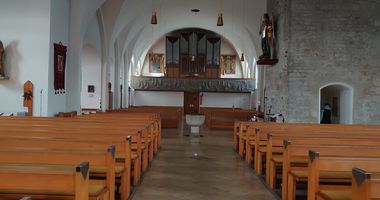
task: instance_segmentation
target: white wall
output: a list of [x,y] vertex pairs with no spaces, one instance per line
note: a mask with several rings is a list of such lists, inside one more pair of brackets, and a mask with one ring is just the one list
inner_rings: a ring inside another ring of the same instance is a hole
[[341,108],[346,108],[344,109],[340,109],[340,123],[343,124],[352,124],[353,116],[353,90],[348,88],[343,88],[340,93],[340,104]]
[[[88,26],[84,39],[84,44],[82,53],[81,68],[82,73],[81,84],[81,108],[96,109],[100,109],[101,89],[101,73],[102,68],[101,63],[101,52],[102,52],[99,26],[96,15],[94,14]],[[88,93],[88,85],[95,85],[95,93]]]
[[[66,94],[55,94],[54,87],[54,43],[62,42],[63,45],[68,46],[69,38],[68,39],[69,29],[69,4],[70,4],[69,0],[51,0],[51,11],[50,15],[51,19],[50,24],[50,42],[49,49],[50,47],[49,54],[49,72],[48,91],[43,91],[43,93],[48,92],[48,111],[47,115],[52,116],[60,112],[66,111]],[[66,60],[66,68],[68,67],[67,62],[68,57]]]
[[[90,45],[86,45],[83,49],[82,66],[82,71],[83,77],[82,75],[81,98],[81,108],[88,109],[100,109],[101,87],[101,60],[95,48]],[[95,91],[94,93],[88,93],[88,85],[94,85]]]
[[211,93],[203,92],[201,95],[201,107],[218,107],[233,108],[231,107],[238,108],[248,109],[250,108],[251,100],[251,94],[249,93]]
[[[164,76],[164,74],[162,73],[150,73],[149,70],[149,53],[164,54],[166,54],[165,47],[166,49],[166,39],[167,38],[163,37],[156,42],[148,52],[149,52],[146,57],[145,56],[144,63],[142,69],[142,76],[156,76],[154,77],[160,76]],[[242,78],[242,66],[240,61],[240,57],[237,54],[232,45],[227,42],[223,39],[222,38],[221,49],[221,55],[236,55],[236,73],[234,74],[223,75],[220,77],[225,78]]]
[[[33,115],[47,115],[48,96],[46,92],[48,90],[49,60],[50,28],[50,0],[35,0],[31,1],[19,0],[6,1],[1,1],[0,12],[0,37],[5,47],[5,69],[6,75],[10,77],[10,80],[4,80],[0,81],[0,91],[1,97],[0,112],[13,113],[18,112],[23,110],[23,84],[29,79],[34,85],[34,93],[33,104],[34,110]],[[42,100],[39,93],[41,89],[43,89]],[[40,102],[42,106],[40,114]]]
[[176,106],[183,107],[184,103],[184,93],[182,92],[171,92],[151,91],[135,91],[134,94],[134,101],[133,99],[134,106]]
[[92,17],[85,34],[83,44],[84,42],[84,47],[86,44],[90,44],[93,48],[94,47],[97,52],[102,52],[101,45],[100,32],[99,28],[99,24],[97,20],[97,17],[94,12],[94,14]]

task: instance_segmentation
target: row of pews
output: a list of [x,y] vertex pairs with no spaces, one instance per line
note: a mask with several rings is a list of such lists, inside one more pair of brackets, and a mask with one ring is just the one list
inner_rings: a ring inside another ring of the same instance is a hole
[[163,128],[178,128],[180,123],[181,123],[183,114],[183,109],[182,107],[158,106],[134,106],[132,107],[126,108],[113,110],[109,110],[106,112],[117,113],[159,113],[161,118],[162,129]]
[[35,117],[0,117],[0,199],[19,199],[25,196],[34,199],[50,199],[101,200],[128,199],[133,189],[139,185],[142,174],[147,171],[149,165],[160,148],[161,142],[161,122],[159,114],[137,113],[98,113],[96,114],[63,118]]
[[330,200],[361,200],[380,199],[380,126],[370,125],[331,125],[292,123],[283,124],[273,123],[241,122],[235,121],[233,134],[235,150],[244,158],[248,165],[252,166],[255,172],[262,177],[270,188],[275,191],[279,191],[283,200],[295,200],[298,194],[302,193],[302,188],[307,188],[307,200],[321,199]]
[[258,116],[262,117],[264,115],[263,114],[253,110],[246,110],[238,108],[208,108],[204,107],[200,109],[201,114],[205,115],[205,122],[208,128],[211,129],[231,129],[231,131],[234,127],[234,122],[237,121],[246,121],[250,120],[253,116]]

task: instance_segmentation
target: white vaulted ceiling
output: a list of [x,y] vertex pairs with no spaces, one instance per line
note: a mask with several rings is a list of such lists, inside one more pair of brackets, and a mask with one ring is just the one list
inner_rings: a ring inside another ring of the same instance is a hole
[[[106,0],[99,9],[103,26],[103,41],[107,50],[107,56],[114,56],[115,43],[120,50],[119,56],[126,54],[129,61],[133,55],[135,60],[143,60],[147,52],[154,43],[160,38],[171,31],[184,28],[200,28],[216,32],[233,45],[237,53],[245,52],[249,65],[253,65],[253,58],[256,58],[261,53],[259,37],[258,35],[261,17],[266,9],[266,1],[262,0],[190,0],[192,1],[179,0]],[[224,21],[224,27],[216,27],[217,16],[219,12],[223,13]],[[158,25],[150,25],[150,19],[152,11],[156,11],[158,18]],[[197,8],[201,10],[197,15],[191,12],[192,8]]]

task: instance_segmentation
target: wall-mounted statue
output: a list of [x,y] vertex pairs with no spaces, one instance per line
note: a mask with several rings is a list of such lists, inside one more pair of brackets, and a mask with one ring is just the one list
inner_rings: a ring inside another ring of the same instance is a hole
[[274,47],[274,28],[273,21],[270,17],[268,13],[264,13],[259,33],[261,37],[261,43],[263,54],[260,56],[259,57],[260,60],[265,59],[273,59]]
[[4,77],[5,76],[4,73],[4,67],[3,62],[4,64],[3,60],[4,62],[4,54],[5,50],[2,42],[0,39],[0,77]]

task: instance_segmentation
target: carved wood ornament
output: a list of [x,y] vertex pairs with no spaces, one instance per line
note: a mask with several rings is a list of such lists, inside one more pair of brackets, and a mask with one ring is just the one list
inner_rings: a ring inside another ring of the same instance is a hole
[[32,116],[33,114],[33,84],[32,82],[28,80],[24,85],[24,93],[23,98],[24,96],[23,105],[23,106],[28,108],[28,112],[27,114],[28,116]]

